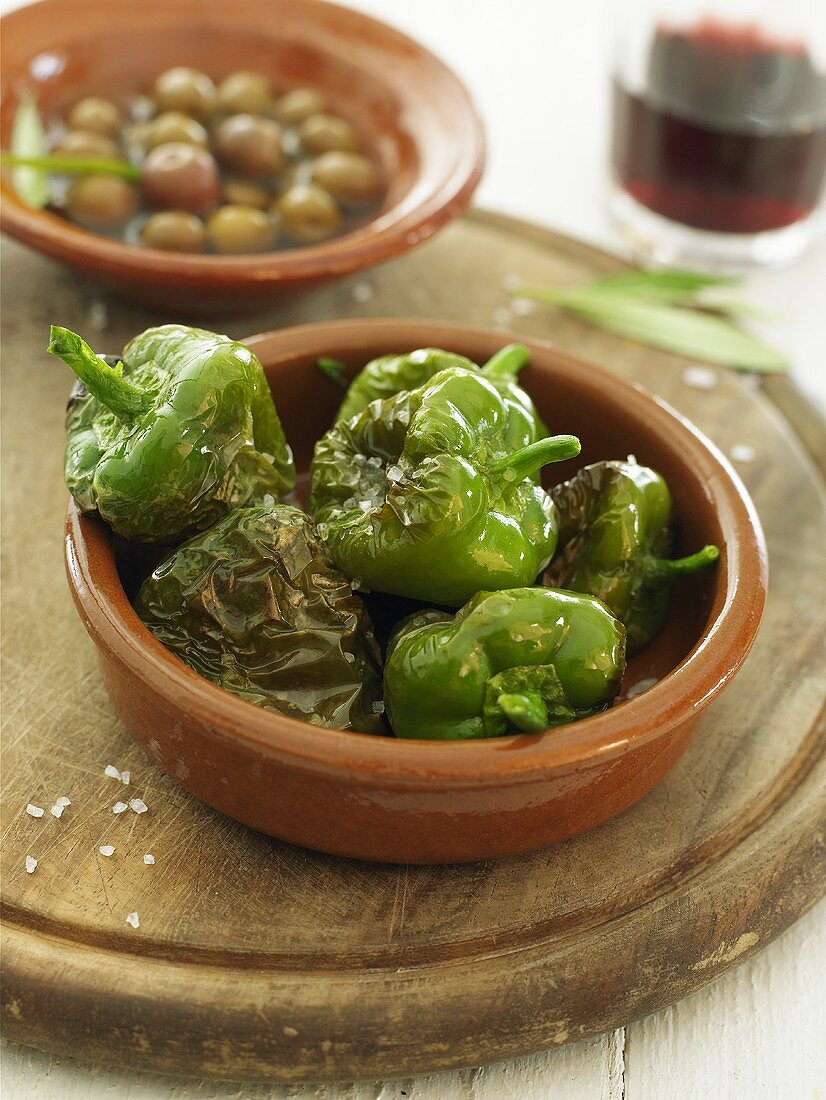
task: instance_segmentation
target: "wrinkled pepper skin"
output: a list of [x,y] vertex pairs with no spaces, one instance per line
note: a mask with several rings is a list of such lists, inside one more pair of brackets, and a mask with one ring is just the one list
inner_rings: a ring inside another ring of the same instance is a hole
[[390,724],[397,738],[478,739],[522,732],[536,733],[602,711],[617,694],[625,668],[625,630],[601,602],[592,597],[542,588],[523,588],[475,595],[455,616],[428,610],[403,622],[388,647],[385,669],[385,703]]
[[379,651],[364,604],[353,592],[350,581],[334,568],[308,517],[297,508],[271,503],[236,510],[174,551],[143,583],[135,603],[136,611],[157,639],[200,675],[253,704],[327,727],[383,732]]
[[248,348],[223,336],[177,324],[147,330],[125,346],[121,365],[110,366],[73,333],[53,326],[49,350],[69,365],[81,380],[68,406],[65,475],[68,488],[82,512],[95,510],[123,539],[173,545],[207,527],[233,509],[290,491],[295,483],[294,464],[260,363]]
[[509,409],[511,430],[514,435],[513,448],[519,447],[524,436],[530,443],[548,435],[529,395],[516,382],[518,373],[529,361],[529,352],[523,346],[514,344],[504,347],[481,368],[466,357],[436,348],[419,349],[403,355],[386,355],[370,361],[352,381],[336,415],[336,421],[348,420],[362,412],[373,400],[389,398],[403,391],[421,387],[442,370],[457,367],[482,374],[499,392]]
[[712,564],[719,556],[718,548],[710,545],[685,558],[673,560],[668,557],[671,545],[669,526],[672,515],[671,495],[664,479],[655,470],[632,462],[612,461],[585,466],[572,478],[551,490],[559,515],[559,544],[557,554],[545,573],[542,581],[552,587],[587,593],[599,597],[626,626],[628,654],[637,651],[661,630],[668,612],[671,583],[680,576],[692,574]]
[[557,523],[552,499],[534,480],[541,466],[579,453],[579,440],[567,435],[532,442],[524,421],[519,448],[515,450],[510,410],[497,390],[480,374],[453,367],[434,376],[425,387],[373,402],[351,420],[339,422],[317,443],[311,468],[311,511],[338,567],[363,588],[450,606],[460,606],[476,592],[532,583],[551,558],[556,545]]

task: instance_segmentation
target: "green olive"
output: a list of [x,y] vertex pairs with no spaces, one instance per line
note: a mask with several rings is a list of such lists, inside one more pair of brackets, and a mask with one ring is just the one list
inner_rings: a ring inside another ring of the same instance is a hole
[[233,180],[224,184],[223,191],[223,198],[225,202],[234,205],[249,206],[264,210],[270,206],[272,199],[270,192],[263,187],[250,182]]
[[324,240],[335,234],[341,224],[341,214],[337,204],[328,192],[313,184],[299,184],[288,189],[276,202],[275,209],[282,219],[285,230],[294,240],[304,243],[312,243]]
[[102,231],[118,229],[131,219],[137,211],[139,200],[138,189],[121,177],[101,174],[82,177],[74,182],[67,195],[66,210],[70,219],[87,228]]
[[225,254],[258,253],[273,249],[277,236],[277,225],[267,213],[253,207],[229,204],[222,207],[212,215],[207,223],[207,232],[210,243],[217,252]]
[[347,122],[340,118],[326,114],[316,114],[306,119],[301,125],[299,133],[302,147],[305,152],[316,155],[331,151],[357,151],[358,143],[354,132]]
[[249,114],[239,114],[226,119],[216,128],[213,145],[216,157],[227,170],[242,176],[257,178],[271,176],[283,166],[285,158],[281,142],[282,135],[280,126],[270,119],[257,117]]
[[238,71],[225,78],[218,87],[217,97],[218,109],[229,115],[242,114],[264,114],[270,103],[271,93],[269,80],[261,74],[253,71]]
[[325,110],[326,104],[324,96],[316,90],[303,88],[298,88],[287,93],[276,102],[276,114],[285,125],[296,125],[313,115],[320,114]]
[[66,133],[54,147],[52,152],[72,156],[86,156],[110,158],[122,158],[119,146],[111,139],[101,134],[89,131],[71,130]]
[[148,219],[141,231],[141,241],[146,247],[184,253],[203,253],[206,243],[206,231],[203,223],[195,214],[179,211],[166,211],[154,214]]
[[376,199],[381,191],[381,180],[375,165],[366,157],[357,153],[338,151],[323,153],[315,162],[312,169],[312,181],[322,187],[340,202],[352,204],[368,203]]
[[194,69],[182,66],[169,69],[160,75],[155,82],[153,96],[159,111],[179,111],[202,121],[208,121],[216,107],[217,96],[215,87],[211,79],[205,74]]
[[209,141],[206,129],[197,121],[179,111],[165,111],[138,128],[136,135],[137,141],[147,152],[160,145],[172,142],[180,142],[207,148]]
[[79,130],[100,134],[106,137],[117,137],[123,124],[123,118],[120,108],[112,101],[99,97],[87,97],[75,104],[68,115],[67,123],[70,130]]
[[207,211],[218,203],[221,193],[221,183],[215,160],[208,151],[197,146],[175,142],[158,146],[148,153],[141,167],[141,182],[144,194],[150,204],[164,208],[199,213]]

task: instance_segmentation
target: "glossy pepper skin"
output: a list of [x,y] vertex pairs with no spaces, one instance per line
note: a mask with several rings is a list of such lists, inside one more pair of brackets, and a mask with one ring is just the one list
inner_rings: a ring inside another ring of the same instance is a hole
[[641,648],[662,628],[668,611],[670,586],[676,578],[703,570],[719,558],[718,548],[709,544],[687,558],[669,559],[672,506],[669,489],[663,477],[650,468],[631,462],[609,461],[583,467],[572,479],[555,487],[551,492],[559,514],[559,544],[557,555],[544,574],[543,582],[553,587],[592,594],[602,600],[626,626],[629,654]]
[[387,714],[395,735],[402,738],[475,739],[523,732],[536,733],[604,710],[618,692],[625,667],[625,630],[602,603],[595,598],[546,588],[520,588],[476,595],[454,616],[428,610],[403,622],[388,646],[384,677]]
[[334,568],[308,517],[297,508],[272,503],[236,510],[177,549],[144,581],[134,605],[139,615],[158,640],[202,676],[250,702],[285,715],[330,727],[382,732],[380,656],[367,612],[347,578]]
[[248,348],[223,336],[177,324],[147,330],[125,346],[121,362],[109,365],[71,331],[53,326],[49,350],[68,364],[80,380],[68,407],[65,475],[68,488],[82,511],[96,510],[118,535],[139,542],[175,544],[207,527],[233,509],[262,499],[265,495],[284,496],[295,484],[294,464],[260,363]]
[[517,374],[529,361],[529,351],[521,345],[511,344],[502,348],[481,368],[466,357],[437,348],[418,349],[407,354],[382,356],[369,362],[351,382],[336,415],[336,421],[352,419],[377,398],[385,399],[404,391],[421,387],[442,370],[457,367],[482,374],[499,392],[509,409],[510,430],[514,433],[514,448],[520,446],[524,436],[529,443],[543,438],[548,434],[528,394],[518,385]]
[[551,498],[533,479],[541,466],[579,453],[579,440],[567,435],[531,442],[531,429],[524,422],[521,437],[515,439],[510,410],[497,390],[479,374],[457,367],[440,372],[421,388],[370,403],[357,417],[336,423],[316,445],[311,471],[310,509],[338,567],[367,589],[459,607],[476,592],[532,583],[550,559],[556,546],[557,522]]

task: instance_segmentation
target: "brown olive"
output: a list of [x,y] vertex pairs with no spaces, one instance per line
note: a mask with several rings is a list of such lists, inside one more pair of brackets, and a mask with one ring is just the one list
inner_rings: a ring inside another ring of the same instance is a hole
[[67,121],[69,129],[85,131],[100,134],[107,137],[114,137],[118,135],[123,124],[123,116],[118,106],[109,100],[98,97],[87,97],[75,104],[69,113]]
[[104,135],[88,131],[73,130],[66,133],[55,146],[52,152],[72,156],[82,156],[103,157],[109,159],[122,157],[121,151],[116,143]]
[[166,111],[139,127],[135,135],[138,144],[148,151],[160,145],[172,142],[180,142],[207,148],[209,139],[206,129],[197,121],[179,111]]
[[254,207],[228,204],[222,207],[212,215],[207,224],[207,233],[211,244],[218,252],[226,254],[253,253],[267,251],[274,246],[277,235],[277,225],[268,214]]
[[137,188],[118,176],[100,174],[81,177],[74,182],[67,195],[66,209],[69,217],[79,224],[91,229],[102,231],[120,228],[133,217],[138,207],[139,198]]
[[154,214],[148,219],[141,231],[141,241],[146,247],[184,253],[201,253],[206,246],[206,231],[203,223],[195,214],[179,211],[166,211]]
[[299,131],[302,148],[309,154],[320,154],[330,151],[357,151],[358,143],[354,132],[347,122],[335,116],[324,114],[316,114],[306,119],[302,124]]
[[337,151],[331,151],[321,155],[312,166],[312,181],[322,187],[340,202],[355,204],[370,202],[378,196],[381,190],[381,180],[375,165],[366,157],[357,153]]
[[256,184],[244,181],[228,181],[223,188],[223,197],[226,203],[243,206],[249,206],[264,210],[268,208],[272,201],[272,195],[263,187]]
[[179,111],[203,121],[208,121],[215,109],[217,97],[215,87],[211,79],[205,74],[194,69],[182,66],[169,69],[157,78],[154,88],[154,98],[159,111]]
[[261,74],[253,71],[238,71],[225,78],[218,87],[217,97],[218,109],[228,114],[263,114],[268,108],[271,96],[269,80]]
[[216,157],[227,169],[242,176],[257,178],[271,176],[283,166],[285,158],[281,143],[281,128],[272,120],[247,114],[239,114],[226,119],[216,128],[213,145]]
[[319,242],[331,236],[339,229],[341,222],[340,211],[334,199],[324,189],[312,184],[299,184],[290,188],[278,199],[275,208],[283,220],[285,230],[294,240],[306,243]]
[[310,89],[298,88],[287,93],[276,102],[276,114],[285,125],[296,125],[313,115],[320,114],[325,110],[326,104],[324,96],[316,90]]
[[196,146],[176,142],[158,146],[148,153],[141,167],[141,182],[146,199],[152,204],[161,207],[197,213],[207,211],[219,201],[221,192],[220,178],[215,160],[209,152]]

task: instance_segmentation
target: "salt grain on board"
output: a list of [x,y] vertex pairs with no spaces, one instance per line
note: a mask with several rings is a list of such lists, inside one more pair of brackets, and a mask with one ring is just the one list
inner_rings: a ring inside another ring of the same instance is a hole
[[155,859],[154,855],[150,853],[146,853],[143,857],[143,862],[148,865],[151,865],[155,864]]
[[682,381],[687,385],[693,388],[701,390],[710,390],[716,387],[718,379],[715,371],[705,367],[696,366],[686,368],[682,373]]
[[108,857],[112,856],[116,850],[114,846],[106,844],[99,847],[99,851],[102,856]]
[[64,811],[65,806],[55,803],[50,809],[50,813],[56,818],[60,818]]
[[67,807],[71,805],[71,801],[68,797],[64,796],[59,796],[55,801],[55,805],[61,807]]
[[107,764],[104,770],[104,774],[109,777],[121,781],[122,777],[120,770],[113,765]]
[[125,923],[129,924],[132,928],[137,929],[140,927],[140,922],[138,913],[133,911],[128,914],[125,919]]
[[129,806],[135,813],[140,814],[147,812],[148,808],[144,801],[138,798],[134,798],[129,801]]
[[32,874],[35,870],[38,864],[38,860],[34,857],[30,855],[26,855],[25,859],[25,863],[26,873]]
[[36,818],[41,818],[44,814],[44,809],[33,804],[27,804],[26,811],[29,816]]
[[494,310],[491,316],[491,321],[496,328],[506,328],[510,327],[512,320],[512,314],[510,310],[506,308],[499,308]]
[[516,316],[526,316],[534,312],[537,308],[537,302],[528,298],[517,297],[512,301],[511,309]]
[[124,770],[126,771],[121,772],[121,782],[125,785],[129,785],[131,780],[131,772],[128,770]]
[[352,287],[351,292],[351,299],[357,303],[365,303],[371,300],[374,296],[374,291],[372,286],[366,282],[359,282]]
[[755,449],[749,445],[741,444],[734,444],[730,450],[730,455],[733,460],[742,463],[749,463],[755,460],[756,454]]
[[112,810],[113,814],[120,814],[124,812],[129,808],[127,804],[123,802],[119,801],[113,805]]

